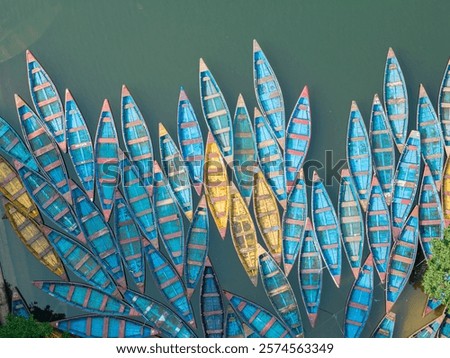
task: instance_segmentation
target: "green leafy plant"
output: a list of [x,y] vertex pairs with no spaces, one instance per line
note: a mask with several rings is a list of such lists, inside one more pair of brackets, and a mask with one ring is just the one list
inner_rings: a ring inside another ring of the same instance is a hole
[[49,323],[45,322],[39,322],[31,317],[27,319],[19,316],[9,315],[6,320],[6,324],[0,327],[0,338],[41,338],[50,337],[53,331],[53,327]]

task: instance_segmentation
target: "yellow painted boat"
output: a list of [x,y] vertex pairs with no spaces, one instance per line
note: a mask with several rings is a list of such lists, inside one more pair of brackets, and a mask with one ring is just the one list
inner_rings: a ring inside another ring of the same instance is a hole
[[281,265],[282,243],[282,237],[280,217],[275,196],[273,194],[261,171],[259,171],[254,178],[254,186],[253,204],[256,221],[261,234],[269,252],[278,264]]
[[230,190],[230,230],[233,243],[238,256],[246,272],[254,286],[257,286],[258,276],[257,237],[255,227],[251,216],[248,209],[247,204],[239,192],[234,183],[231,183]]
[[450,223],[450,157],[448,157],[445,164],[443,177],[442,190],[442,205],[445,223],[446,228]]
[[204,180],[206,197],[209,209],[212,215],[221,236],[224,240],[226,232],[229,208],[229,183],[225,164],[221,155],[219,148],[215,142],[211,133],[209,132],[205,151]]

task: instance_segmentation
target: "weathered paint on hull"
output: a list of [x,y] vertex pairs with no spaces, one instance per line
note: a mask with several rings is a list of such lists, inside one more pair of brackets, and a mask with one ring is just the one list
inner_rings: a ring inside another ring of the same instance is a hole
[[392,312],[388,312],[383,318],[375,330],[372,334],[371,338],[392,338],[393,336],[395,326],[396,318],[396,314]]

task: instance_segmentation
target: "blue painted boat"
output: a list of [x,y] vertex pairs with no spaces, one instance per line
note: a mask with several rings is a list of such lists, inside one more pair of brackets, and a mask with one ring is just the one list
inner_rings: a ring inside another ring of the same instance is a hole
[[440,307],[442,303],[441,300],[439,300],[432,298],[429,295],[427,301],[427,302],[422,316],[424,317],[433,311],[434,311]]
[[417,128],[420,133],[421,145],[421,152],[425,162],[429,166],[436,185],[437,190],[440,191],[442,180],[445,151],[444,148],[444,140],[438,118],[436,113],[422,83],[420,86],[417,113]]
[[56,88],[47,73],[29,50],[26,51],[26,56],[28,79],[31,97],[38,115],[42,118],[50,132],[60,148],[62,152],[66,152],[65,124],[64,119],[64,112],[62,103]]
[[307,216],[307,201],[306,182],[305,184],[303,169],[300,169],[297,177],[294,183],[292,191],[288,197],[286,209],[283,214],[282,223],[283,256],[284,273],[288,276],[294,264],[300,250],[303,233]]
[[179,96],[177,116],[177,131],[182,157],[187,167],[190,178],[197,193],[200,197],[202,191],[203,185],[204,146],[203,136],[195,113],[190,101],[182,87],[181,86]]
[[252,123],[242,95],[240,93],[237,103],[233,123],[234,161],[233,170],[236,182],[240,192],[249,206],[253,188],[253,177],[258,165],[257,160],[257,154],[256,141]]
[[95,175],[95,184],[97,189],[97,193],[99,197],[100,207],[105,218],[105,222],[109,220],[114,200],[114,195],[119,179],[119,150],[118,139],[113,117],[108,100],[105,99],[101,111],[96,133],[94,149]]
[[70,91],[66,89],[65,98],[65,106],[66,132],[68,152],[72,161],[77,176],[84,190],[92,202],[94,195],[94,153],[92,141],[90,134],[83,116],[76,103]]
[[310,324],[314,328],[319,310],[322,288],[322,275],[323,270],[322,261],[320,255],[320,248],[316,234],[309,218],[307,218],[301,246],[300,256],[298,270],[299,284],[303,300]]
[[438,336],[440,338],[450,338],[450,314],[447,312],[445,316],[439,331]]
[[245,338],[245,334],[243,325],[238,316],[234,311],[232,307],[228,306],[226,317],[225,332],[225,338]]
[[154,180],[153,199],[155,215],[156,220],[160,237],[172,263],[181,277],[183,276],[183,266],[185,254],[185,248],[184,229],[182,215],[177,205],[176,200],[172,192],[167,180],[157,162],[155,161],[153,166],[154,170]]
[[304,337],[303,328],[299,309],[294,292],[286,276],[271,256],[258,244],[258,257],[261,279],[267,296],[273,307],[277,312],[279,316],[292,333],[294,337],[299,338]]
[[428,324],[421,328],[410,336],[409,338],[435,338],[437,335],[443,321],[445,317],[445,313]]
[[253,39],[253,75],[255,94],[260,108],[268,119],[271,128],[276,138],[282,149],[284,149],[285,143],[285,111],[284,102],[281,89],[279,83],[271,66],[268,60],[257,41]]
[[200,94],[203,114],[209,129],[215,140],[226,163],[230,165],[233,159],[233,131],[231,115],[224,97],[214,77],[202,58],[201,57],[199,64]]
[[224,290],[224,293],[234,310],[238,315],[242,322],[246,324],[259,336],[263,338],[291,338],[293,337],[287,326],[268,311],[255,303]]
[[342,263],[342,248],[341,239],[342,235],[340,230],[339,221],[330,198],[325,188],[316,171],[314,171],[313,180],[311,204],[312,220],[317,236],[323,258],[336,286],[340,286]]
[[126,150],[132,163],[137,166],[143,184],[147,187],[151,188],[153,184],[153,162],[154,158],[153,153],[153,148],[150,134],[145,121],[134,99],[125,85],[123,85],[121,95],[121,123],[124,142]]
[[184,163],[180,153],[175,143],[161,122],[159,124],[159,137],[160,151],[162,167],[167,177],[168,182],[175,196],[175,198],[183,212],[190,222],[192,220],[193,212],[193,207],[192,194],[188,171]]
[[372,182],[367,213],[366,216],[366,229],[368,242],[373,258],[378,275],[382,283],[384,283],[386,278],[387,269],[390,253],[392,239],[390,213],[381,187],[376,176],[374,175]]
[[391,207],[392,231],[394,240],[397,238],[411,210],[416,194],[419,181],[420,169],[421,164],[420,135],[418,131],[411,131],[411,133],[407,140],[406,145],[400,157],[395,174],[394,181],[393,201]]
[[392,312],[388,312],[383,318],[375,330],[372,334],[371,338],[392,338],[393,336],[395,325],[396,318],[396,314]]
[[115,237],[118,243],[118,248],[120,253],[124,260],[126,267],[130,273],[136,285],[141,292],[144,292],[145,278],[145,263],[141,241],[141,233],[131,214],[127,203],[119,191],[117,190],[115,195],[114,214],[114,231]]
[[19,117],[23,135],[27,144],[45,176],[49,178],[64,198],[71,204],[71,199],[68,181],[68,177],[63,160],[58,148],[57,144],[52,137],[51,133],[47,130],[44,124],[40,119],[23,100],[16,94],[15,99],[17,111]]
[[255,135],[256,139],[258,156],[261,169],[266,179],[270,186],[272,191],[283,208],[285,208],[287,196],[286,189],[286,180],[284,170],[284,165],[283,156],[280,147],[279,147],[267,121],[262,115],[260,111],[255,107],[254,119],[255,123]]
[[26,319],[27,319],[31,318],[31,314],[28,306],[25,300],[19,291],[17,287],[12,288],[11,307],[11,314],[15,316],[22,317]]
[[396,56],[392,48],[389,48],[386,62],[384,78],[384,89],[383,94],[386,111],[387,116],[394,140],[400,153],[402,152],[406,141],[408,117],[408,99],[407,90],[403,74]]
[[291,191],[297,176],[298,171],[302,168],[304,162],[308,151],[311,138],[311,117],[309,95],[308,87],[306,85],[301,93],[299,98],[288,122],[286,133],[286,149],[284,154],[285,166],[285,171],[287,186],[287,193]]
[[349,170],[354,181],[362,209],[365,211],[367,210],[367,203],[369,194],[373,168],[371,151],[368,134],[363,120],[361,114],[355,101],[353,101],[351,107],[348,126],[347,139],[347,149],[346,153]]
[[396,301],[402,292],[407,283],[415,262],[418,247],[419,225],[419,208],[416,206],[409,217],[394,245],[390,257],[386,281],[387,285],[386,292],[386,312],[389,312]]
[[365,235],[363,214],[360,206],[358,202],[358,197],[355,185],[348,169],[343,169],[341,172],[341,177],[338,201],[338,215],[343,241],[343,247],[355,278],[357,278],[361,267]]
[[162,336],[168,338],[193,338],[197,336],[194,333],[182,319],[168,307],[148,297],[130,290],[126,290],[123,294],[126,301],[142,314],[149,324],[161,332]]
[[186,244],[186,250],[184,268],[185,279],[188,297],[191,297],[200,280],[204,267],[209,248],[209,222],[205,196],[203,195],[200,199],[187,235]]
[[450,154],[450,59],[445,68],[444,74],[440,88],[438,100],[438,115],[441,126],[444,139],[445,143],[445,149],[448,157]]
[[377,94],[375,94],[373,101],[370,120],[369,131],[369,140],[370,140],[374,171],[379,179],[381,187],[385,197],[387,205],[390,205],[392,198],[393,182],[395,170],[395,155],[394,142],[387,118],[383,107]]
[[121,298],[120,294],[114,282],[106,271],[90,251],[82,245],[62,234],[48,227],[44,226],[43,225],[42,230],[57,252],[65,265],[70,268],[73,273],[86,282],[106,293],[118,298]]
[[344,338],[359,338],[367,322],[370,312],[373,300],[374,280],[374,268],[372,255],[369,255],[361,269],[357,278],[353,285],[349,295],[346,307],[344,329]]

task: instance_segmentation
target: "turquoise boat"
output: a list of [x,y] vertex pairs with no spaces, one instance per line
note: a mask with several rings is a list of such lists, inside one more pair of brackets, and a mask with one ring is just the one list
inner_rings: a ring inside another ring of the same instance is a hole
[[394,184],[393,199],[391,207],[392,231],[394,240],[397,238],[411,210],[416,194],[419,181],[421,161],[421,152],[420,135],[418,131],[411,131],[411,133],[407,140],[406,145],[400,157],[397,167],[394,180]]
[[286,206],[287,195],[286,190],[286,180],[284,170],[283,156],[280,148],[277,143],[272,131],[266,119],[264,118],[259,110],[256,107],[254,112],[255,130],[255,135],[256,139],[258,156],[261,169],[272,191],[283,208],[287,207]]
[[70,91],[66,89],[65,98],[65,106],[66,132],[68,152],[78,178],[84,190],[92,202],[94,197],[94,151],[91,137],[84,118],[75,101]]
[[434,338],[436,337],[444,319],[446,315],[444,314],[443,314],[428,324],[421,328],[410,336],[409,338]]
[[201,130],[195,113],[190,101],[182,87],[181,87],[178,101],[177,120],[177,131],[182,157],[187,167],[194,188],[199,196],[201,195],[203,184],[204,147],[204,143]]
[[439,338],[450,338],[450,314],[447,312],[441,325],[438,335]]
[[407,283],[415,262],[418,247],[419,225],[419,208],[416,206],[407,220],[405,225],[397,239],[392,249],[388,269],[386,281],[387,285],[386,292],[386,312],[389,312],[396,301],[402,292]]
[[442,302],[439,300],[432,298],[429,295],[427,301],[422,317],[423,316],[424,317],[441,306]]
[[68,177],[64,163],[56,142],[54,140],[51,133],[47,130],[43,122],[19,96],[15,94],[15,99],[17,111],[19,117],[23,135],[27,144],[45,176],[50,179],[60,194],[64,197],[67,202],[71,203],[71,199],[68,181]]
[[28,82],[31,96],[37,113],[46,125],[62,152],[66,153],[66,146],[64,112],[62,103],[56,88],[47,73],[29,50],[27,50],[26,55]]
[[305,223],[307,216],[307,203],[306,182],[305,184],[303,169],[300,169],[292,190],[288,197],[286,209],[284,212],[282,220],[283,259],[284,271],[287,277],[288,276],[292,268],[299,253],[301,245],[301,241],[305,227]]
[[348,169],[343,169],[341,172],[341,177],[338,201],[338,215],[343,241],[343,247],[355,278],[357,278],[361,267],[365,235],[363,214],[360,206],[358,202],[358,197],[355,185]]
[[395,325],[396,318],[396,314],[392,312],[388,312],[383,318],[375,330],[372,334],[371,338],[392,338],[393,336]]
[[240,192],[245,201],[249,205],[251,199],[253,188],[253,178],[258,166],[256,140],[249,114],[242,95],[240,93],[237,103],[233,122],[234,148],[234,159],[233,170],[236,182]]
[[208,127],[214,138],[226,163],[230,165],[233,160],[233,131],[231,115],[224,97],[214,77],[202,58],[201,58],[199,62],[200,95],[203,113],[205,119]]
[[302,91],[289,120],[286,132],[286,149],[284,154],[286,182],[287,183],[288,193],[291,191],[297,176],[298,171],[302,168],[304,162],[308,151],[311,138],[311,117],[309,95],[308,88],[306,85]]
[[438,115],[444,139],[447,156],[450,156],[450,59],[445,68],[444,74],[440,88],[438,100]]
[[394,142],[387,118],[383,107],[377,94],[375,94],[373,101],[370,120],[369,131],[369,140],[370,140],[374,172],[379,180],[381,187],[385,197],[387,205],[390,205],[392,198],[393,182],[395,170],[395,155]]
[[339,221],[330,198],[325,188],[316,171],[314,171],[313,178],[311,201],[312,222],[315,229],[323,258],[336,286],[340,286],[342,263],[342,235],[340,230]]
[[22,317],[26,319],[28,319],[32,317],[28,306],[25,300],[16,286],[12,289],[11,306],[11,314],[15,316]]
[[406,141],[408,117],[408,99],[407,90],[403,74],[396,56],[392,48],[389,48],[386,62],[384,78],[384,89],[383,94],[386,111],[387,116],[394,140],[400,153],[402,152]]
[[301,248],[298,269],[298,275],[300,288],[303,300],[310,324],[314,328],[318,314],[321,296],[322,286],[322,274],[323,270],[322,261],[320,255],[320,248],[316,234],[309,218],[307,218]]
[[134,99],[125,85],[123,85],[121,95],[121,122],[123,138],[126,150],[132,163],[137,166],[141,180],[145,186],[151,188],[153,184],[153,162],[154,158],[151,137],[145,121]]
[[282,150],[284,149],[285,143],[285,110],[283,96],[279,83],[271,66],[268,60],[257,41],[253,39],[253,76],[255,93],[259,107],[260,107],[264,115],[268,119],[271,128]]
[[161,122],[159,125],[159,142],[162,167],[167,177],[168,182],[172,190],[176,200],[176,201],[190,222],[192,220],[193,212],[193,206],[191,186],[189,179],[189,175],[180,153],[175,143]]
[[349,295],[346,307],[345,315],[344,334],[344,338],[359,338],[367,322],[373,301],[374,279],[374,268],[372,255],[369,255],[359,273],[358,277],[354,283]]
[[245,338],[245,334],[243,325],[238,316],[234,311],[232,307],[228,306],[226,317],[225,332],[225,338]]
[[162,336],[168,338],[195,338],[196,336],[186,323],[175,313],[168,307],[148,297],[130,290],[123,291],[124,299],[135,308],[148,322],[152,326],[161,332]]
[[114,214],[114,234],[118,244],[118,248],[126,266],[140,292],[144,293],[145,277],[145,266],[143,250],[141,242],[141,233],[131,214],[127,203],[119,191],[117,190],[115,195]]
[[378,275],[382,283],[385,282],[390,253],[392,239],[390,213],[380,184],[376,176],[374,175],[372,182],[367,213],[366,216],[366,229],[368,242],[373,258]]
[[372,161],[372,156],[369,139],[365,125],[360,112],[355,101],[353,101],[351,107],[348,126],[347,139],[347,149],[346,154],[350,173],[354,181],[361,206],[364,212],[367,210],[367,205],[372,177],[373,166]]
[[184,276],[186,284],[188,298],[191,297],[200,280],[204,267],[209,248],[209,223],[208,214],[205,196],[203,195],[200,199],[187,235],[186,244],[186,248],[184,268]]
[[119,181],[119,147],[117,134],[113,118],[108,100],[105,99],[101,111],[96,133],[94,149],[95,175],[95,181],[101,209],[106,221],[108,222],[111,212],[113,206],[115,190]]
[[185,253],[185,248],[184,229],[182,215],[177,205],[176,200],[172,192],[167,180],[157,162],[155,161],[153,166],[154,170],[154,180],[153,199],[155,215],[156,220],[160,237],[172,263],[181,277],[183,277],[183,268]]

